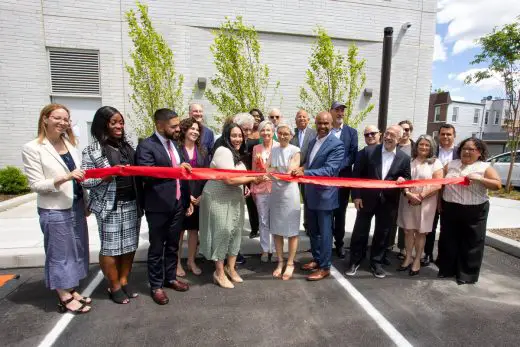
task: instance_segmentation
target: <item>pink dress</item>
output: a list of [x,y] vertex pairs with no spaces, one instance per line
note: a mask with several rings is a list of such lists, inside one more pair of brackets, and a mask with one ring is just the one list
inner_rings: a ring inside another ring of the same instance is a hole
[[[438,196],[438,192],[423,200],[421,204],[417,206],[410,205],[407,198],[401,194],[398,213],[398,226],[405,229],[416,230],[421,233],[427,233],[431,232],[434,218],[437,207]],[[443,168],[442,164],[437,158],[431,165],[427,162],[421,163],[415,159],[411,162],[411,173],[412,179],[428,179],[432,178],[434,172]],[[414,187],[409,189],[413,193],[422,193],[428,186],[423,187]]]

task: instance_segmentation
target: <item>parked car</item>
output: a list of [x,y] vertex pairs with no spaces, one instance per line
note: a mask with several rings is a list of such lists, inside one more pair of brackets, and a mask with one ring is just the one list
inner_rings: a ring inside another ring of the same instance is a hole
[[[492,157],[487,160],[495,168],[499,175],[501,179],[502,184],[505,185],[507,180],[511,159],[511,152],[507,152]],[[520,187],[520,150],[517,150],[515,161],[512,174],[512,179],[511,184],[515,187]]]

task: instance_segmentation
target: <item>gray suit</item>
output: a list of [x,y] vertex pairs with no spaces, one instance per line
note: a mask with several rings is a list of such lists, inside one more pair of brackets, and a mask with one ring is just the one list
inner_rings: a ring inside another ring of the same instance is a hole
[[[316,138],[317,134],[315,130],[307,126],[304,136],[302,145],[300,149],[301,150],[300,159],[300,166],[304,166],[305,163],[307,159],[310,141]],[[300,143],[299,136],[299,129],[295,127],[294,132],[295,130],[295,135],[290,142],[293,145],[300,147],[299,144]]]

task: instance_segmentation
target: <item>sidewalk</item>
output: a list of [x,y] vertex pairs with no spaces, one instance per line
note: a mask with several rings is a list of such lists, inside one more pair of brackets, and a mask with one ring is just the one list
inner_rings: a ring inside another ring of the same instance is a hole
[[[36,201],[32,200],[19,206],[0,213],[0,268],[35,267],[44,265],[45,257],[43,246],[43,236],[40,229],[36,207]],[[497,198],[491,198],[491,207],[488,222],[488,229],[503,228],[520,228],[520,201]],[[97,263],[100,244],[95,216],[91,215],[88,219],[91,263]],[[260,254],[259,239],[248,239],[250,229],[246,213],[246,222],[244,227],[241,250],[242,254]],[[148,247],[148,226],[144,218],[141,227],[139,247],[136,256],[137,261],[145,261]],[[353,228],[356,212],[351,203],[347,210],[346,225],[347,239]],[[310,248],[309,238],[302,231],[299,246],[299,250],[306,250]],[[182,255],[186,256],[186,250],[187,242],[183,244],[184,251]],[[496,238],[488,233],[488,238]],[[299,229],[303,230],[302,224]]]

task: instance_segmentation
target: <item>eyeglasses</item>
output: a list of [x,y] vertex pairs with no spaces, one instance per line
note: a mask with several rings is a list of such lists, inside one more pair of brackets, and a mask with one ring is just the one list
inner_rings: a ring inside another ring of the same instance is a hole
[[473,153],[479,149],[475,148],[468,148],[464,147],[463,146],[462,151],[464,151],[468,152]]
[[269,116],[270,119],[278,119],[281,117],[279,116]]
[[379,133],[377,132],[368,132],[370,133],[365,133],[364,136],[367,137],[374,137]]

